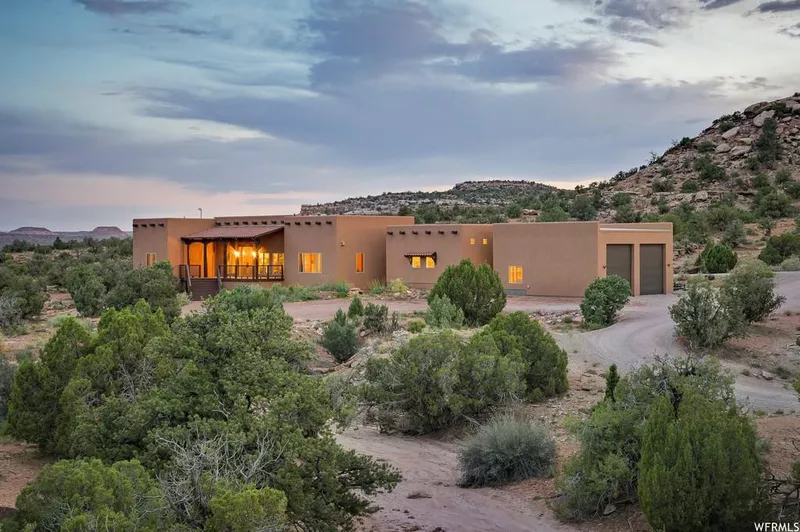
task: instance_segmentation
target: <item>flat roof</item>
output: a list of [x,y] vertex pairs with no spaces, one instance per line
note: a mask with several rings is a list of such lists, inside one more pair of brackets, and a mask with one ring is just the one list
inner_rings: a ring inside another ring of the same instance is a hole
[[208,240],[231,239],[253,239],[284,230],[284,225],[263,225],[261,226],[218,226],[182,237],[182,240]]

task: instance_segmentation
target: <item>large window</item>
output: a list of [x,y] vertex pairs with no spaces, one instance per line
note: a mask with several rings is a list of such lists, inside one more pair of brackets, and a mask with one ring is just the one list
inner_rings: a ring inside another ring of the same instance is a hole
[[356,253],[356,272],[359,273],[363,273],[364,271],[364,261],[365,263],[364,253]]
[[146,266],[148,267],[153,266],[156,262],[156,254],[154,253],[147,253],[146,256]]
[[523,266],[509,266],[509,284],[519,284],[523,282]]
[[321,273],[321,253],[300,253],[298,259],[299,273]]

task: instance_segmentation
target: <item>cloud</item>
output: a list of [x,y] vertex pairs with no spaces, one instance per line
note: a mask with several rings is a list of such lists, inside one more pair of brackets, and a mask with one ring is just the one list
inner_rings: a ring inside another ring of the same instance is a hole
[[638,33],[647,31],[660,30],[675,26],[684,24],[687,18],[687,11],[686,4],[680,0],[558,0],[563,3],[580,5],[592,11],[595,18],[605,19],[609,27],[616,33]]
[[788,0],[786,1],[771,1],[762,3],[755,9],[762,13],[773,13],[795,11],[800,10],[800,0]]
[[709,10],[719,9],[742,2],[744,0],[700,0],[700,2],[703,6],[704,9]]
[[185,2],[178,0],[73,0],[78,4],[82,6],[88,11],[100,14],[113,16],[120,15],[136,14],[140,15],[153,13],[174,12],[186,6]]

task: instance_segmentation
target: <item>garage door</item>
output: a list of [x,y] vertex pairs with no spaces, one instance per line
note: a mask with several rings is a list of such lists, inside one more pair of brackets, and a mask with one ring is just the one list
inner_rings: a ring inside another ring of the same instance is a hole
[[661,294],[665,293],[665,245],[640,245],[640,291],[642,295],[655,294]]
[[612,245],[607,245],[607,276],[616,275],[626,279],[632,287],[633,256],[633,245],[622,245],[614,244]]

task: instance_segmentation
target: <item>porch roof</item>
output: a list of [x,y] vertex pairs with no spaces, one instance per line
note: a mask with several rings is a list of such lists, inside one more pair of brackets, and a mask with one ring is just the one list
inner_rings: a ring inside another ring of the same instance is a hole
[[284,225],[264,225],[260,226],[218,226],[182,237],[183,241],[229,240],[244,239],[256,239],[266,235],[284,230]]

